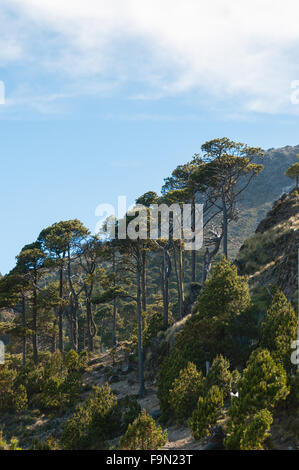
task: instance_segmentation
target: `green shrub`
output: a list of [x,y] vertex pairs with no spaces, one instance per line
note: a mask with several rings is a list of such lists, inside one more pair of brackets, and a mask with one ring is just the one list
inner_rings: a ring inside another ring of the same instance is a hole
[[177,421],[181,423],[190,416],[195,408],[201,391],[203,386],[203,382],[202,373],[197,371],[196,365],[189,361],[186,368],[185,368],[180,371],[179,376],[174,381],[172,387],[169,392],[169,402],[174,412]]
[[108,383],[101,387],[94,387],[93,393],[86,401],[83,405],[79,405],[72,416],[64,423],[61,442],[64,449],[100,449],[104,447],[106,440],[112,437],[120,428],[120,416],[117,407],[117,401],[116,396],[112,393]]
[[239,394],[238,398],[233,399],[229,414],[230,419],[227,423],[227,436],[225,442],[225,446],[230,449],[261,448],[263,441],[265,440],[272,421],[271,412],[281,400],[285,400],[289,393],[287,385],[287,375],[281,364],[275,362],[268,350],[255,350],[250,357],[247,366],[238,382],[238,390]]
[[53,436],[49,436],[43,441],[39,440],[38,438],[34,438],[31,443],[29,450],[59,450],[59,447]]
[[21,367],[16,378],[15,382],[16,386],[21,385],[25,385],[26,390],[29,402],[33,396],[40,393],[42,389],[43,380],[44,374],[44,370],[43,366],[34,366],[30,364]]
[[56,351],[56,352],[52,354],[49,361],[44,367],[44,377],[45,379],[60,375],[64,372],[65,368],[64,363],[63,356],[60,351]]
[[285,371],[280,364],[276,364],[271,356],[269,351],[265,350],[256,350],[251,355],[248,362],[247,367],[243,372],[238,384],[238,389],[239,395],[238,399],[233,400],[229,415],[235,420],[243,421],[245,417],[249,416],[263,409],[267,409],[272,410],[279,401],[286,399],[289,393],[287,385],[287,376]]
[[69,350],[65,355],[64,360],[64,365],[68,371],[75,371],[79,370],[79,356],[77,352],[73,350]]
[[267,311],[265,319],[262,325],[261,338],[260,346],[269,350],[274,360],[281,363],[288,372],[296,369],[296,366],[292,365],[290,359],[292,350],[291,347],[292,342],[296,339],[297,335],[298,318],[292,305],[278,288],[273,288],[274,294],[270,307]]
[[220,262],[213,267],[211,276],[206,282],[196,304],[196,309],[202,316],[210,318],[218,315],[224,319],[228,320],[230,316],[235,316],[246,310],[250,304],[250,300],[249,289],[247,279],[238,275],[236,266],[233,265],[223,256]]
[[9,411],[14,408],[14,382],[17,374],[15,370],[9,370],[6,364],[4,365],[0,365],[0,411],[4,412]]
[[200,396],[198,400],[197,407],[193,412],[192,417],[189,421],[189,425],[191,429],[193,435],[196,440],[199,440],[204,437],[210,434],[212,427],[216,424],[219,412],[223,406],[223,394],[221,390],[216,386],[212,386],[205,397]]
[[40,401],[42,409],[49,410],[61,409],[68,406],[72,406],[78,397],[82,388],[82,365],[80,357],[75,351],[71,350],[66,353],[64,360],[59,352],[52,355],[50,361],[44,370],[42,382],[42,387]]
[[23,450],[17,445],[19,444],[17,439],[16,438],[12,438],[9,445],[5,442],[2,435],[2,431],[0,431],[0,451],[3,450],[10,450],[14,451]]
[[47,410],[52,410],[60,408],[63,404],[62,394],[61,391],[62,379],[55,377],[49,377],[44,383],[40,399],[41,408]]
[[67,420],[63,426],[63,432],[61,438],[62,448],[70,450],[81,450],[88,449],[90,445],[89,434],[89,428],[91,424],[92,418],[92,414],[90,410],[87,405],[78,405],[75,411],[71,417]]
[[[146,347],[149,343],[152,338],[157,337],[158,333],[165,330],[165,322],[162,302],[156,302],[158,303],[148,306],[147,311],[147,317],[144,323],[143,337],[144,347]],[[173,316],[171,311],[169,311],[168,316],[168,324],[170,325],[174,322]]]
[[121,429],[125,432],[130,424],[138,417],[141,411],[141,407],[137,400],[132,398],[128,396],[126,396],[118,402],[118,407],[120,411],[121,419]]
[[[200,369],[203,369],[207,360],[211,361],[212,358],[221,354],[228,358],[231,364],[235,366],[245,361],[248,357],[250,349],[248,340],[241,342],[240,337],[240,332],[247,334],[249,320],[248,313],[250,302],[249,287],[246,279],[238,275],[236,267],[231,264],[223,257],[220,262],[214,266],[211,274],[199,296],[195,308],[195,312],[186,322],[183,330],[178,333],[175,339],[175,343],[168,356],[163,362],[158,374],[158,396],[162,413],[162,420],[168,419],[172,412],[169,402],[169,392],[175,379],[178,377],[180,370],[185,368],[190,360]],[[228,370],[225,375],[229,376]]]
[[16,389],[14,395],[14,407],[17,413],[21,413],[28,408],[28,401],[26,387],[25,389],[24,385],[19,385]]
[[88,352],[86,351],[81,351],[79,355],[75,350],[70,350],[65,354],[64,361],[64,365],[69,372],[81,372],[85,370],[88,364]]
[[237,392],[238,388],[238,384],[241,377],[239,370],[235,369],[232,372],[232,392],[235,393]]
[[175,344],[170,353],[164,360],[159,371],[157,385],[158,383],[158,388],[157,395],[159,400],[162,413],[161,419],[165,421],[174,413],[169,402],[169,392],[175,379],[179,376],[180,371],[186,367],[189,361],[193,363],[199,368],[202,369],[204,365],[204,353],[197,341],[195,323],[196,325],[197,318],[191,317],[186,323],[184,330],[177,335]]
[[263,444],[267,437],[269,437],[269,433],[270,427],[273,421],[272,414],[268,410],[264,409],[259,411],[239,426],[236,426],[232,429],[230,434],[225,438],[224,443],[225,448],[229,450],[263,450]]
[[224,398],[228,397],[232,389],[232,375],[229,369],[230,367],[230,363],[228,359],[225,359],[222,355],[218,355],[214,360],[205,380],[205,390],[208,391],[212,386],[216,385],[223,393]]
[[162,429],[160,426],[156,426],[155,422],[151,416],[147,414],[144,409],[140,414],[128,428],[126,434],[121,438],[120,443],[120,448],[123,450],[157,450],[163,447],[167,442],[167,433],[162,431]]

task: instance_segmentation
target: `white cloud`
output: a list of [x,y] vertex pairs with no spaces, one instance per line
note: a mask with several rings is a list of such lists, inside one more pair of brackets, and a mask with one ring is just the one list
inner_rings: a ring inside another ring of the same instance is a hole
[[[1,15],[8,15],[7,11],[13,12],[17,19],[9,19],[4,33],[0,32],[0,45],[5,39],[10,45],[6,55],[19,60],[21,50],[27,63],[38,63],[48,72],[73,79],[92,77],[99,80],[112,78],[120,83],[137,82],[145,87],[140,93],[136,93],[136,97],[147,98],[178,94],[195,88],[217,99],[238,98],[249,111],[269,112],[292,111],[295,107],[290,105],[291,81],[299,78],[299,30],[298,26],[299,4],[293,0],[180,0],[2,0]],[[11,23],[14,29],[8,30]]]

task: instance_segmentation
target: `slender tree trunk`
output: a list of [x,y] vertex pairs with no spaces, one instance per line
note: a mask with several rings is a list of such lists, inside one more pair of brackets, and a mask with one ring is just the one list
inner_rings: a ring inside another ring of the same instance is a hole
[[94,348],[93,336],[92,329],[92,314],[91,303],[89,298],[86,299],[87,318],[87,322],[88,342],[88,350],[91,352],[93,352]]
[[137,315],[138,337],[138,363],[139,385],[139,396],[142,397],[145,395],[144,370],[143,367],[143,353],[142,330],[142,316],[141,293],[141,257],[138,253],[137,268],[136,272],[137,288]]
[[[63,342],[63,306],[61,305],[59,306],[58,317],[59,339],[59,349],[62,354],[63,352],[64,347]],[[60,268],[59,277],[59,296],[62,302],[63,298],[63,267],[61,264]]]
[[53,332],[52,339],[52,344],[51,348],[53,355],[56,351],[57,347],[57,341],[55,329],[56,329],[57,320],[55,319],[54,323],[53,324],[54,334]]
[[164,315],[164,324],[166,329],[168,328],[169,320],[169,289],[168,274],[168,270],[167,268],[168,264],[167,255],[167,251],[164,247],[163,252],[163,284],[164,290],[163,295]]
[[26,339],[26,326],[27,328],[26,319],[26,299],[24,295],[22,297],[22,326],[24,330],[22,341],[22,362],[24,367],[26,364],[26,354],[27,350]]
[[70,331],[72,348],[76,351],[78,351],[78,327],[77,322],[78,300],[78,296],[74,288],[72,280],[71,262],[71,258],[70,245],[67,251],[68,256],[67,265],[68,281],[71,292],[70,313]]
[[73,318],[73,304],[72,295],[70,301],[68,318],[69,324],[70,333],[69,334],[71,346],[73,350],[75,350],[74,343],[74,335]]
[[[184,291],[184,267],[183,252],[181,244],[179,246],[179,275],[181,290],[181,298],[183,309],[184,307],[185,296]],[[183,311],[182,313],[184,313]]]
[[[112,339],[112,343],[113,347],[116,347],[117,344],[116,331],[117,313],[117,309],[116,298],[114,298],[113,303],[113,320]],[[116,286],[116,271],[115,248],[113,248],[113,283],[114,289]]]
[[142,255],[142,271],[141,275],[142,295],[142,310],[145,311],[146,311],[147,303],[147,288],[146,269],[146,254],[143,250]]
[[77,311],[75,311],[74,314],[74,320],[73,318],[74,324],[74,332],[73,330],[74,336],[74,349],[77,353],[79,348],[78,333],[78,322]]
[[38,346],[37,327],[37,295],[36,288],[34,288],[33,297],[33,307],[32,311],[33,323],[33,334],[32,338],[33,352],[33,356],[34,364],[37,365],[38,363]]
[[180,277],[178,269],[177,256],[176,248],[174,243],[172,244],[173,248],[173,253],[175,272],[177,284],[178,298],[179,312],[179,316],[181,320],[183,313],[182,295],[181,288]]
[[[196,280],[196,250],[194,249],[192,249],[191,254],[191,282],[195,282]],[[191,215],[192,220],[191,222],[191,226],[193,233],[195,230],[195,197],[192,198]]]
[[78,301],[76,297],[74,300],[73,323],[73,325],[74,345],[75,350],[77,353],[79,348],[78,329]]
[[223,252],[225,257],[228,258],[228,220],[227,209],[224,192],[223,187],[222,188],[222,201],[223,221]]

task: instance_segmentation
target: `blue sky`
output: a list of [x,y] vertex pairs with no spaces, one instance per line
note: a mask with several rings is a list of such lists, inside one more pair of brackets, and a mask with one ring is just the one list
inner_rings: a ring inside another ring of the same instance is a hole
[[57,221],[78,217],[92,230],[98,221],[94,211],[100,203],[117,204],[117,195],[126,195],[129,203],[148,190],[159,191],[164,180],[177,165],[190,159],[206,140],[224,136],[265,148],[299,144],[298,130],[299,104],[291,100],[292,82],[299,79],[298,49],[299,45],[298,15],[299,6],[291,0],[211,1],[187,0],[109,0],[59,0],[2,0],[0,6],[0,78],[6,86],[6,103],[0,106],[1,165],[0,205],[2,218],[0,272],[5,273],[14,266],[15,257],[24,245],[35,240],[41,229]]

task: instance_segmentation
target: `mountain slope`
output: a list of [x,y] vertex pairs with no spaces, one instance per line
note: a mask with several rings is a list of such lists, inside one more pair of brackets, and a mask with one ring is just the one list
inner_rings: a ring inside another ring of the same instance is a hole
[[294,184],[285,174],[290,165],[298,161],[296,155],[299,154],[299,145],[293,147],[289,146],[276,149],[270,149],[266,151],[263,161],[264,169],[252,182],[244,192],[241,200],[239,204],[240,213],[238,221],[230,226],[230,257],[234,258],[237,254],[242,244],[255,230],[258,224],[266,215],[271,208],[274,201],[278,199],[285,193],[290,191]]
[[273,207],[267,215],[265,219],[260,222],[253,236],[246,240],[241,248],[236,260],[240,273],[249,275],[249,281],[252,289],[258,289],[274,284],[280,287],[288,298],[297,304],[298,283],[298,259],[299,237],[299,192],[294,189],[291,193],[283,195],[280,199],[276,201]]

